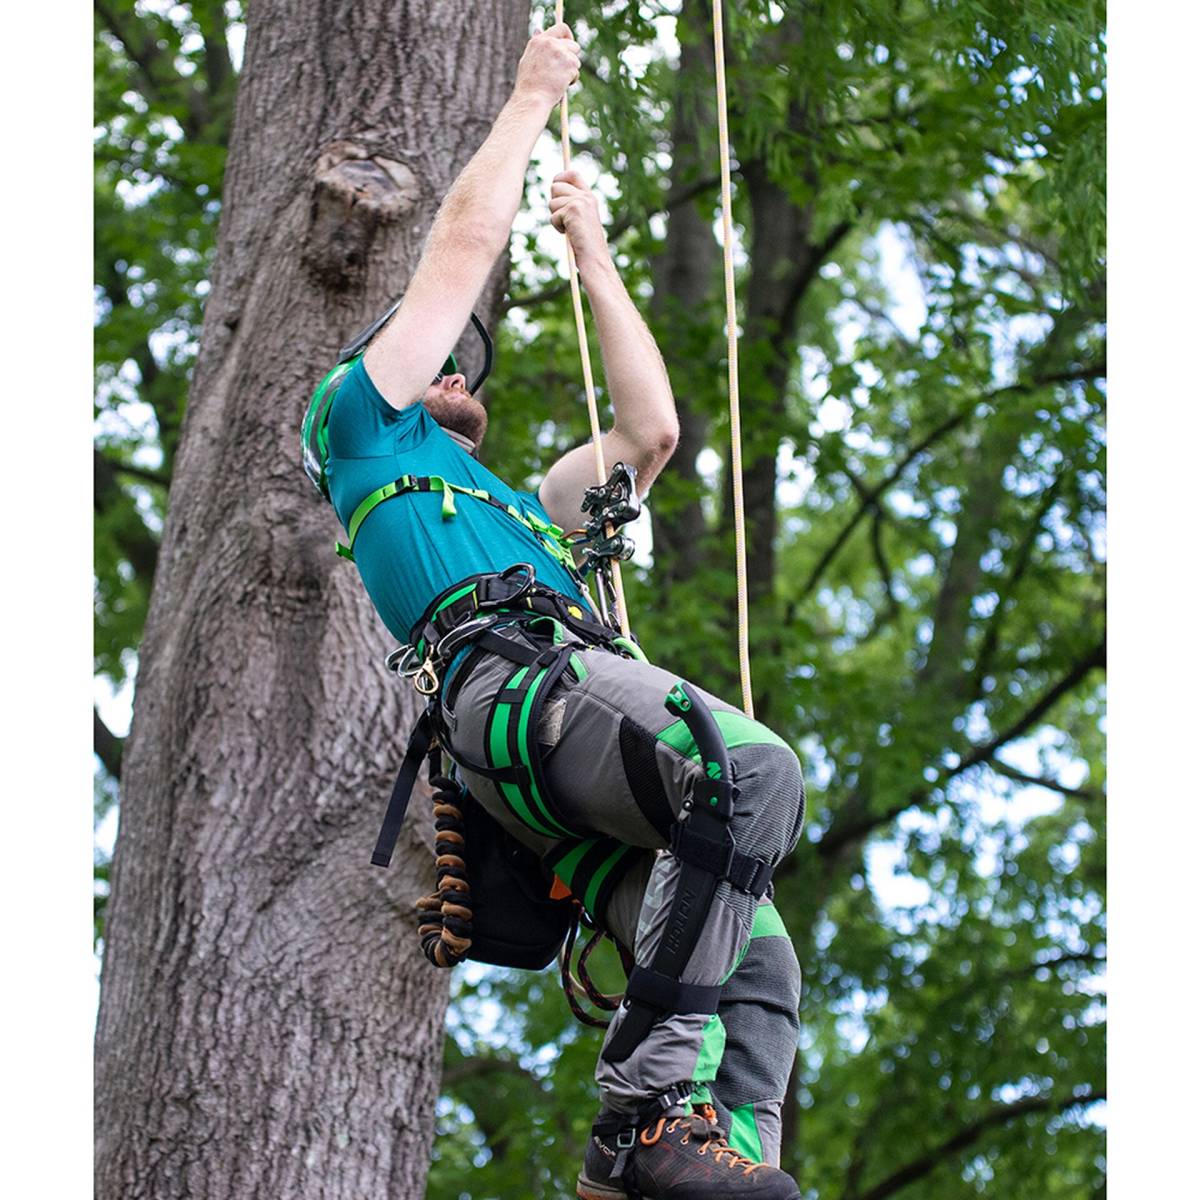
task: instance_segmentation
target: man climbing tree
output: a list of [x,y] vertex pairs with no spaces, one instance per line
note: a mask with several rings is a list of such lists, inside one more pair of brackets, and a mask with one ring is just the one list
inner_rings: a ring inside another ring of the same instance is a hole
[[[776,735],[741,712],[646,662],[640,651],[593,615],[561,529],[575,526],[595,466],[591,447],[578,447],[552,465],[536,494],[516,492],[475,459],[488,414],[450,354],[509,235],[535,140],[579,69],[580,51],[566,24],[533,36],[519,64],[515,88],[486,140],[445,197],[402,302],[351,344],[315,393],[303,430],[306,469],[348,530],[348,546],[377,611],[393,634],[408,646],[414,682],[431,701],[410,747],[407,764],[421,761],[436,734],[469,792],[507,833],[531,847],[634,959],[625,999],[606,1036],[596,1073],[602,1101],[577,1186],[580,1197],[797,1197],[796,1184],[779,1169],[780,1115],[796,1039],[800,968],[770,899],[770,871],[795,844],[803,819],[803,783],[796,755]],[[676,446],[677,422],[663,359],[612,265],[594,198],[574,171],[555,178],[550,203],[552,225],[568,237],[595,316],[615,419],[603,439],[604,461],[632,467],[644,495]],[[404,797],[399,788],[374,861],[387,864]],[[461,924],[440,953],[443,966],[466,947]]]

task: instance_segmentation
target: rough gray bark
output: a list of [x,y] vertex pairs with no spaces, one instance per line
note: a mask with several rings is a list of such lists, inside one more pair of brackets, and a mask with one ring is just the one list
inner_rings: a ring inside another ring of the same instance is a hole
[[[299,470],[298,428],[306,400],[337,347],[404,288],[442,194],[484,136],[510,88],[529,23],[526,0],[476,3],[361,0],[353,6],[264,0],[253,6],[225,186],[217,260],[141,653],[133,728],[123,761],[121,823],[115,854],[96,1045],[96,1195],[103,1200],[138,1197],[411,1198],[423,1195],[439,1080],[447,982],[419,954],[410,903],[433,880],[423,820],[407,825],[393,869],[385,875],[367,860],[415,704],[381,666],[390,644],[352,569],[331,553],[337,522]],[[504,279],[498,270],[480,308],[493,313]]]

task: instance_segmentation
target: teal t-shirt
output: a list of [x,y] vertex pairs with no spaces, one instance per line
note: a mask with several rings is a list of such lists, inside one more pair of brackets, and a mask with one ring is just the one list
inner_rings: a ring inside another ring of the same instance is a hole
[[[470,496],[454,495],[455,516],[444,517],[441,492],[398,495],[378,505],[361,525],[354,547],[355,561],[372,602],[390,632],[402,643],[432,600],[461,579],[472,574],[501,571],[521,561],[533,564],[538,581],[578,601],[582,596],[572,577],[523,524],[486,502]],[[550,521],[535,493],[514,491],[445,433],[420,402],[399,410],[388,404],[371,381],[360,358],[335,393],[329,415],[327,476],[334,508],[344,528],[364,496],[403,475],[438,476],[453,484],[484,490],[522,513]]]

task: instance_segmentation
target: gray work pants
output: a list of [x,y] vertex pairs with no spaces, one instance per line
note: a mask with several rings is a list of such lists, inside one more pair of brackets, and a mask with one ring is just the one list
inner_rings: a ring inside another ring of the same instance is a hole
[[[650,965],[673,900],[681,865],[666,848],[663,801],[676,816],[701,770],[692,742],[663,701],[678,677],[662,669],[596,649],[582,650],[546,703],[538,729],[547,783],[559,812],[573,832],[602,836],[643,850],[617,884],[604,913],[605,924],[643,967]],[[718,1014],[672,1014],[657,1022],[643,1043],[622,1063],[598,1061],[596,1077],[605,1108],[629,1111],[680,1081],[695,1080],[712,1099],[737,1148],[766,1162],[778,1162],[781,1108],[797,1042],[800,971],[795,954],[774,906],[720,883],[704,931],[682,974],[682,982],[708,986],[724,982]],[[718,718],[740,795],[729,827],[742,853],[776,863],[795,846],[804,816],[804,785],[797,757],[773,732],[707,692],[697,689]],[[487,761],[488,716],[497,693],[515,672],[513,662],[489,654],[474,665],[453,699],[453,710],[443,707],[454,757],[481,764]],[[467,788],[498,822],[543,855],[556,843],[527,827],[493,781],[464,769]],[[502,634],[542,648],[547,644],[510,627]],[[619,1011],[605,1040],[611,1039],[624,1014]]]

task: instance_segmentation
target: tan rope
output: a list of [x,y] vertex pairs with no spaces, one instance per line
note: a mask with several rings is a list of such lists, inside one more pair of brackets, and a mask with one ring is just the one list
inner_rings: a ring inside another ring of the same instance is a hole
[[[566,258],[582,365],[598,483],[603,484],[609,477],[604,457],[581,291],[574,254],[569,239],[566,239]],[[622,634],[628,638],[630,631],[619,562],[614,559],[610,563],[617,604],[617,614]],[[564,171],[571,168],[568,98],[565,92],[560,107],[560,134]],[[564,0],[556,0],[556,22],[563,22]],[[606,536],[611,536],[613,531],[611,527],[606,527]]]
[[716,75],[722,199],[723,233],[731,445],[730,467],[733,490],[738,619],[738,649],[743,709],[748,717],[754,716],[749,651],[749,617],[744,504],[743,496],[736,303],[733,257],[732,207],[723,32],[722,0],[713,0],[713,29]]

